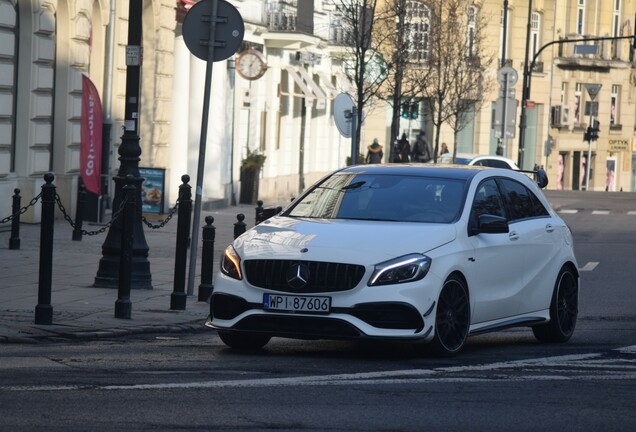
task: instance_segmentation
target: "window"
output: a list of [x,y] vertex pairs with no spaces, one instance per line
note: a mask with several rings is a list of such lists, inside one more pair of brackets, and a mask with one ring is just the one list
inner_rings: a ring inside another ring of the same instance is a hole
[[530,62],[532,60],[541,47],[540,34],[540,17],[539,13],[533,12],[531,19],[531,53]]
[[467,58],[472,58],[474,54],[475,46],[474,48],[475,40],[476,19],[477,13],[477,8],[473,6],[468,8],[467,27]]
[[[612,19],[612,36],[616,37],[620,36],[621,0],[614,0],[614,5]],[[612,40],[611,43],[611,58],[615,59],[619,58],[619,45],[618,40]]]
[[612,85],[611,92],[611,99],[610,122],[610,126],[612,126],[620,124],[619,116],[620,112],[619,113],[620,103],[619,96],[621,93],[619,85]]
[[576,27],[576,33],[580,35],[583,35],[585,31],[585,0],[578,0],[577,11],[576,20],[577,18]]
[[406,8],[406,34],[408,42],[408,57],[411,62],[420,63],[428,60],[430,51],[429,43],[430,35],[430,21],[431,17],[430,10],[427,6],[419,1],[407,1]]
[[575,87],[574,106],[574,124],[581,124],[581,107],[583,102],[582,99],[582,84],[577,82]]
[[509,179],[499,179],[504,192],[504,197],[508,209],[509,221],[515,221],[525,219],[546,216],[550,214],[533,192],[520,183]]
[[504,207],[498,189],[497,185],[494,179],[488,179],[480,184],[477,189],[471,212],[471,218],[475,223],[480,215],[487,214],[496,216],[505,217]]

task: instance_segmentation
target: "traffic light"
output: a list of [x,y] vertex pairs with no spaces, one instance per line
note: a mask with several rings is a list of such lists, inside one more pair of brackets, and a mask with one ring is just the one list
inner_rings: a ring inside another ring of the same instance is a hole
[[409,105],[406,101],[405,103],[402,103],[402,107],[401,116],[403,118],[409,118]]
[[590,138],[593,142],[594,141],[598,140],[599,136],[598,134],[600,130],[600,123],[598,120],[594,120],[592,126],[590,130]]
[[600,123],[598,120],[594,120],[592,126],[588,126],[586,131],[584,134],[584,141],[594,141],[598,140],[599,136],[598,133],[600,130]]
[[417,102],[410,104],[410,118],[413,119],[417,119],[419,114],[419,105]]

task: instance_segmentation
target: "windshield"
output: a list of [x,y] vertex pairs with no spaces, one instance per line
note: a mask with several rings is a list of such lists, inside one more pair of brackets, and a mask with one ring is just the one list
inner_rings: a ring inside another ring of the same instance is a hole
[[335,174],[316,186],[306,195],[297,201],[286,214],[293,217],[333,219],[349,219],[441,223],[453,222],[458,216],[463,200],[464,181],[444,178],[378,174]]

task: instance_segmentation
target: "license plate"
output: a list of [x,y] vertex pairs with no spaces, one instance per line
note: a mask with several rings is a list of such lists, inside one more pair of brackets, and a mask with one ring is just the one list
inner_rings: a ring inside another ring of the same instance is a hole
[[298,312],[321,313],[327,313],[330,311],[331,301],[331,297],[323,296],[295,296],[272,294],[264,294],[263,301],[263,307],[265,310]]

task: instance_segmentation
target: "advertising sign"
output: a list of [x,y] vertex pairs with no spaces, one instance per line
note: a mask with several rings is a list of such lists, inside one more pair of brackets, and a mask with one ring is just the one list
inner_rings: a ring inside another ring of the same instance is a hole
[[142,185],[141,197],[142,203],[142,212],[147,213],[162,214],[164,205],[165,173],[165,169],[157,168],[145,168],[139,167],[140,176],[145,179]]
[[80,175],[87,191],[97,195],[101,195],[101,186],[100,182],[101,172],[102,144],[102,132],[103,124],[101,103],[98,91],[92,82],[86,75],[82,75],[82,105],[80,125]]

